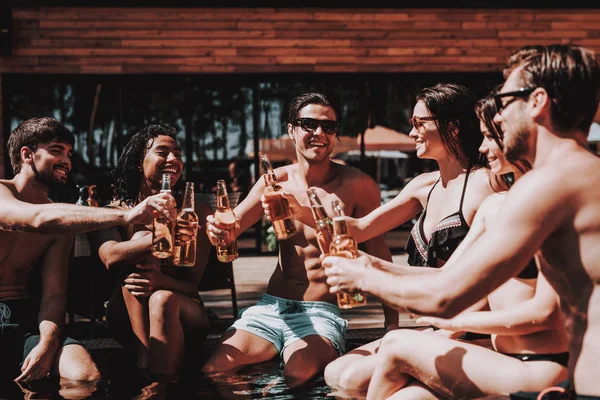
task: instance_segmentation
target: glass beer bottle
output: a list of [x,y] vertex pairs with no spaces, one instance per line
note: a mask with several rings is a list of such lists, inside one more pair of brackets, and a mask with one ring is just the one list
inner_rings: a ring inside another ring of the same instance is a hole
[[[334,213],[333,224],[333,228],[334,236],[330,248],[330,254],[336,256],[349,258],[353,259],[359,256],[357,243],[349,234],[342,204],[340,200],[334,200],[332,203]],[[361,291],[356,291],[351,293],[345,292],[337,292],[338,306],[343,309],[347,309],[367,305],[366,295]]]
[[260,155],[263,172],[263,176],[265,183],[265,187],[264,191],[265,201],[268,204],[270,212],[270,218],[277,240],[285,240],[297,233],[296,225],[287,200],[281,196],[282,187],[277,184],[277,179],[267,155]]
[[[215,220],[222,224],[228,225],[228,230],[234,230],[236,222],[234,213],[230,206],[226,185],[224,180],[217,180],[217,194],[216,192],[217,199],[216,210],[214,216]],[[234,240],[226,246],[216,246],[217,257],[220,262],[230,262],[238,258],[239,254],[237,240]]]
[[[171,257],[173,248],[172,231],[173,233],[173,222],[168,219],[167,217],[162,214],[154,218],[152,234],[152,255],[157,258],[164,259]],[[163,174],[162,178],[161,193],[167,192],[171,193],[171,183],[169,174]]]
[[175,241],[173,249],[173,265],[183,267],[194,267],[196,260],[196,250],[198,226],[198,217],[195,212],[194,191],[194,182],[186,182],[185,190],[181,212],[178,213],[175,223]]
[[330,252],[330,247],[333,236],[333,232],[332,221],[327,214],[318,196],[315,188],[309,188],[307,193],[310,203],[311,209],[316,225],[315,229],[317,241],[320,249],[323,254],[328,255]]

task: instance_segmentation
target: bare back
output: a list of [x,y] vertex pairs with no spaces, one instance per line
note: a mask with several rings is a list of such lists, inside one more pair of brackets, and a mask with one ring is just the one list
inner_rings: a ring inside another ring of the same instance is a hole
[[[44,234],[31,232],[20,232],[0,230],[0,300],[19,299],[27,297],[26,288],[27,277],[31,269],[36,263],[40,261],[53,241],[55,240],[57,235]],[[14,197],[22,201],[28,201],[20,197],[12,181],[6,180],[0,180],[0,185],[8,189]],[[4,194],[0,197],[0,201],[2,201]]]
[[[271,278],[268,286],[267,293],[277,296],[291,299],[309,301],[326,301],[334,304],[336,296],[330,293],[322,267],[320,257],[321,253],[317,241],[314,229],[297,221],[295,221],[299,232],[288,240],[279,242],[280,248],[278,265]],[[380,195],[378,186],[369,176],[355,168],[346,166],[331,162],[331,166],[334,170],[333,178],[324,184],[317,188],[317,193],[329,215],[333,214],[331,206],[331,202],[338,199],[342,201],[345,206],[346,215],[358,218],[365,215],[377,207],[380,201]],[[277,174],[280,178],[279,183],[286,191],[292,193],[300,203],[308,204],[308,198],[306,192],[308,188],[304,178],[297,173],[296,164],[277,169]],[[380,237],[372,240],[384,240]]]

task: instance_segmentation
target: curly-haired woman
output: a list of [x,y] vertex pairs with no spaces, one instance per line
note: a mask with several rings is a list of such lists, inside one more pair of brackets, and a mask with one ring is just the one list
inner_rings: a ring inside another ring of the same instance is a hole
[[[210,248],[204,229],[197,230],[197,250],[195,267],[185,268],[161,265],[151,254],[152,238],[151,227],[137,225],[105,230],[99,233],[99,255],[106,267],[114,272],[117,280],[107,308],[107,321],[111,333],[122,346],[136,352],[139,368],[153,379],[167,382],[176,380],[182,359],[190,338],[196,341],[205,337],[209,324],[207,313],[198,294],[197,286],[205,268]],[[176,141],[174,128],[167,125],[148,125],[130,139],[113,172],[115,193],[111,207],[132,207],[147,197],[160,191],[162,174],[170,174],[172,186],[176,187],[183,168],[181,150]],[[196,203],[196,211],[201,222],[211,213],[210,206],[204,203]]]

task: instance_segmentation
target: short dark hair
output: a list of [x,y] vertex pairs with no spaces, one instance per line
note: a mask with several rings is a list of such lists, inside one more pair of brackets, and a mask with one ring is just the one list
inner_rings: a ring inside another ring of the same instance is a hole
[[512,53],[504,70],[504,77],[507,78],[515,69],[520,68],[520,82],[523,87],[532,88],[543,87],[551,98],[550,111],[551,121],[553,128],[562,131],[568,131],[574,129],[581,130],[587,133],[597,111],[600,99],[600,70],[594,54],[591,50],[575,45],[550,44],[552,45],[537,45],[525,46]]
[[16,175],[20,172],[22,163],[20,153],[21,148],[26,147],[35,152],[38,146],[43,143],[49,143],[55,140],[58,142],[68,144],[73,146],[75,141],[72,133],[63,125],[55,119],[50,117],[42,117],[25,120],[12,131],[7,144],[12,168]]
[[[450,83],[439,83],[435,86],[422,89],[417,95],[416,100],[424,102],[432,116],[436,118],[435,123],[440,133],[441,140],[448,154],[456,158],[463,167],[467,168],[469,164],[474,165],[484,165],[483,159],[478,149],[482,139],[482,135],[479,128],[479,123],[474,109],[476,101],[475,95],[466,87],[458,84]],[[460,131],[455,137],[451,132],[450,123],[454,124]]]
[[317,104],[326,107],[332,108],[336,116],[336,121],[340,122],[341,116],[335,104],[326,94],[318,92],[310,92],[308,93],[304,93],[297,96],[289,103],[287,114],[286,123],[293,124],[299,117],[301,110],[305,107],[312,104]]
[[[476,114],[479,119],[487,128],[492,138],[501,149],[504,147],[503,142],[504,135],[499,125],[495,123],[493,119],[497,112],[497,108],[494,99],[494,95],[497,91],[496,89],[478,101],[475,108]],[[512,185],[514,181],[513,177],[510,177],[506,174],[501,176],[494,176],[495,180],[499,187],[505,190],[509,189]],[[532,166],[528,161],[524,160],[518,160],[511,163],[523,174],[532,169]],[[492,175],[490,174],[490,180]]]
[[115,199],[120,201],[130,206],[137,204],[139,200],[139,195],[143,174],[141,167],[145,156],[148,150],[152,145],[154,139],[161,135],[168,136],[176,139],[176,129],[170,125],[164,124],[152,124],[144,127],[137,133],[131,137],[119,159],[116,168],[111,172],[114,180]]

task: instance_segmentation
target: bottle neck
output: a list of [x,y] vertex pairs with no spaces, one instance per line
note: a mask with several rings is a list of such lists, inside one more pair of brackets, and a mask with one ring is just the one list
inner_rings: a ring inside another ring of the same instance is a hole
[[329,220],[329,217],[326,212],[323,206],[319,206],[311,205],[311,210],[313,214],[315,221],[325,220]]
[[192,209],[192,211],[195,207],[194,195],[194,191],[193,187],[186,187],[182,205],[182,209]]
[[341,217],[338,216],[334,217],[333,222],[334,236],[338,236],[349,235],[348,227],[346,222],[345,217],[341,216]]
[[266,186],[274,186],[277,182],[276,176],[274,172],[271,170],[264,173],[263,176],[265,183]]
[[218,191],[217,192],[216,206],[221,209],[225,208],[229,209],[230,205],[228,197],[227,192],[223,191],[224,192]]

